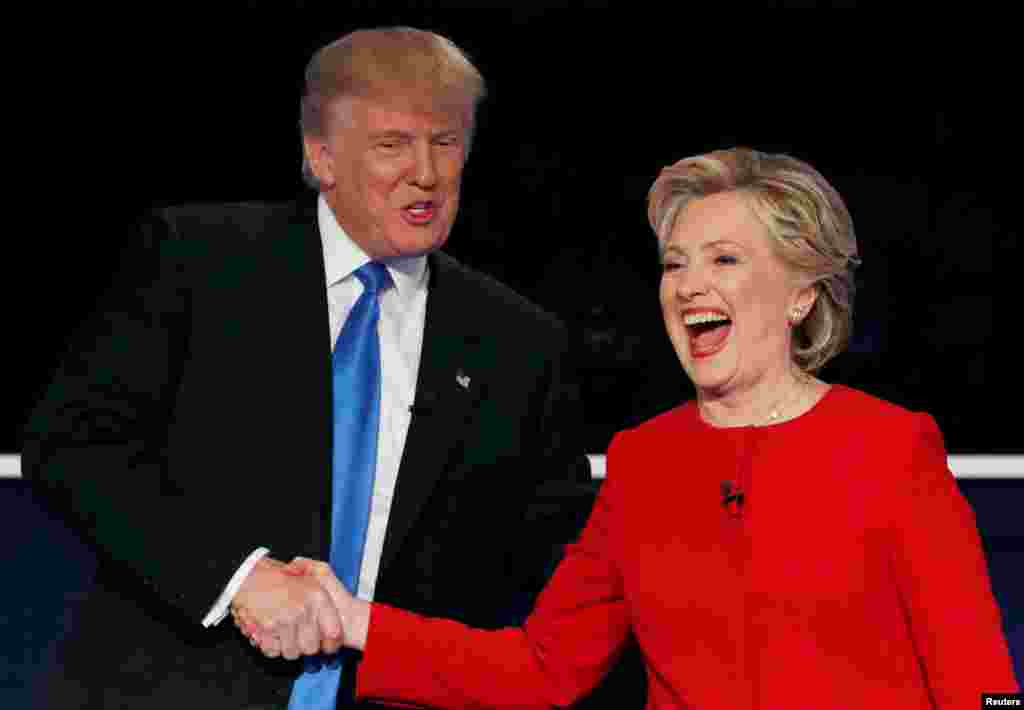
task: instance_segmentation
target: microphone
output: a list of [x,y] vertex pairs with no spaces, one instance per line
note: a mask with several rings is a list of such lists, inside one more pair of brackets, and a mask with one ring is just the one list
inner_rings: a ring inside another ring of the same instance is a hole
[[722,506],[734,517],[739,517],[741,513],[745,495],[742,490],[736,482],[729,480],[723,480],[721,484]]

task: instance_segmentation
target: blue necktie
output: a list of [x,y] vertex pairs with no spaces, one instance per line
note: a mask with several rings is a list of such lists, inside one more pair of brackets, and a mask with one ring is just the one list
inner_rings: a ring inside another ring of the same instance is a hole
[[[333,355],[333,462],[332,485],[332,530],[329,562],[336,576],[352,594],[357,592],[368,523],[376,462],[380,407],[380,356],[377,328],[379,317],[379,292],[390,283],[389,273],[382,264],[369,262],[355,272],[365,289],[353,307],[337,340]],[[304,672],[294,682],[288,709],[293,710],[333,710],[336,705],[342,670],[340,654],[335,656],[307,658]]]

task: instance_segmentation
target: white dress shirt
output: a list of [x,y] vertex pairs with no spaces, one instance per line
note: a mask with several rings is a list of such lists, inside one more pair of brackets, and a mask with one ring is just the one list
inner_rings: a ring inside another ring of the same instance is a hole
[[[373,599],[388,521],[400,463],[410,422],[423,339],[426,309],[428,272],[426,256],[385,261],[394,286],[381,291],[378,327],[381,358],[381,400],[376,467],[369,521],[357,595],[366,600]],[[329,319],[329,334],[332,351],[344,323],[364,288],[353,272],[371,260],[346,233],[321,194],[318,203],[318,222],[323,248]],[[231,579],[214,606],[203,620],[204,627],[217,624],[227,615],[230,602],[254,564],[270,551],[266,548],[257,548],[247,559]]]

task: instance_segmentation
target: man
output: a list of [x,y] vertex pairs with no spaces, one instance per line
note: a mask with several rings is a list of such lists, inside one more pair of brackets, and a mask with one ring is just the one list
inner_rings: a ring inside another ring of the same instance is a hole
[[[541,566],[522,518],[539,484],[569,475],[577,414],[566,371],[567,336],[556,321],[500,284],[466,268],[441,252],[458,212],[461,178],[484,80],[457,46],[432,33],[400,28],[356,32],[318,51],[307,68],[302,125],[306,161],[320,193],[315,207],[248,205],[172,208],[152,214],[99,311],[72,341],[68,356],[29,421],[23,454],[24,474],[64,506],[102,553],[97,583],[62,651],[62,678],[55,678],[51,707],[141,708],[302,706],[300,683],[334,662],[310,664],[311,653],[337,649],[338,614],[314,577],[289,574],[282,565],[297,555],[332,562],[350,552],[358,595],[483,626],[501,626],[531,566]],[[352,659],[346,659],[332,690],[306,693],[347,707]],[[264,655],[224,619],[230,607],[259,626]],[[371,464],[357,485],[347,450]],[[353,500],[364,510],[361,523],[344,506]],[[367,379],[345,379],[366,366]]]

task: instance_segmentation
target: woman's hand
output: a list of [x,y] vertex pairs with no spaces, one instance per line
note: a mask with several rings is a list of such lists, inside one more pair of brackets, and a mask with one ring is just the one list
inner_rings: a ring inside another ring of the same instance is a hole
[[332,601],[341,619],[342,627],[342,642],[345,647],[362,651],[365,646],[369,623],[370,604],[353,596],[336,577],[327,562],[298,557],[284,567],[284,571],[290,574],[311,577],[317,580]]
[[335,653],[341,647],[343,630],[340,611],[318,576],[305,575],[276,560],[265,558],[257,563],[232,600],[231,611],[235,624],[263,654],[269,657],[283,656],[289,659],[321,653]]

